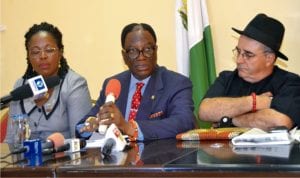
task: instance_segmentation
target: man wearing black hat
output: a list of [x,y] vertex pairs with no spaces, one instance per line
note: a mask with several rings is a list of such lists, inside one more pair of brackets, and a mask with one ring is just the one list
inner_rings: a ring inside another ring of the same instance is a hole
[[200,105],[199,112],[199,116],[202,120],[214,122],[217,126],[226,127],[236,126],[239,127],[252,127],[268,130],[273,127],[280,126],[284,126],[290,129],[295,126],[300,124],[300,76],[281,69],[275,65],[277,57],[287,61],[288,57],[279,51],[284,35],[284,27],[281,22],[264,14],[257,14],[250,22],[243,31],[231,28],[240,35],[237,46],[234,48],[233,52],[236,58],[237,68],[233,71],[222,71],[219,76],[206,94]]

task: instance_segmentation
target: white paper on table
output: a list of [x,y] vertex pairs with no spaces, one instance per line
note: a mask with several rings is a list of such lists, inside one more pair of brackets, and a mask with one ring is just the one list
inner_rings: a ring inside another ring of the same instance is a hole
[[87,140],[86,148],[98,148],[103,147],[103,146],[105,143],[105,135],[101,134],[100,134],[97,132],[93,132],[92,136],[88,139],[90,140]]
[[285,132],[269,133],[257,128],[254,128],[238,136],[233,138],[232,141],[233,145],[237,145],[241,146],[245,145],[246,146],[251,146],[251,145],[255,146],[259,145],[263,145],[290,144],[295,140],[291,137],[289,132]]

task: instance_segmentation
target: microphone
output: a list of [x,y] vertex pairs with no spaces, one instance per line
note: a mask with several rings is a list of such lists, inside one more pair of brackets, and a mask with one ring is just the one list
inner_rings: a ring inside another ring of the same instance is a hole
[[23,142],[23,147],[14,150],[8,154],[2,157],[1,158],[1,159],[5,159],[7,157],[11,155],[24,153],[24,157],[29,161],[29,165],[40,165],[42,162],[42,155],[46,155],[50,154],[55,153],[57,149],[63,145],[64,145],[64,136],[60,133],[57,132],[50,135],[45,143],[41,143],[41,140],[39,139],[27,140]]
[[127,143],[124,137],[121,132],[113,122],[108,128],[106,132],[104,144],[101,150],[101,151],[105,158],[106,157],[110,155],[112,151],[123,151]]
[[115,140],[112,138],[108,138],[105,143],[103,147],[101,152],[104,156],[105,157],[111,156],[110,155],[111,153],[113,148],[116,144]]
[[41,141],[39,139],[35,139],[33,140],[27,140],[23,142],[23,147],[16,149],[13,150],[9,153],[4,156],[1,157],[1,159],[4,159],[11,155],[19,154],[24,153],[25,156],[37,155],[41,155]]
[[47,137],[47,139],[45,143],[41,143],[40,139],[26,140],[23,143],[23,147],[19,149],[13,151],[12,154],[16,154],[23,153],[25,154],[25,157],[33,155],[46,154],[50,154],[54,152],[56,148],[57,148],[63,145],[65,140],[63,135],[61,133],[57,132],[56,132]]
[[59,84],[60,80],[61,79],[57,76],[55,76],[47,78],[44,80],[42,76],[40,75],[29,79],[28,80],[28,84],[23,85],[17,88],[10,92],[10,94],[5,96],[1,97],[0,102],[1,108],[2,110],[2,106],[7,104],[11,101],[16,101],[28,98],[33,96],[36,99],[44,95],[48,90],[48,88],[52,88]]
[[63,145],[64,145],[65,138],[64,137],[61,133],[57,132],[54,133],[47,137],[47,138],[46,142],[42,144],[42,153],[45,154],[51,154],[55,152],[55,149]]
[[63,145],[58,147],[54,150],[54,154],[55,153],[63,152],[72,153],[80,151],[80,149],[85,147],[86,145],[86,141],[85,139],[81,139],[75,138],[77,139],[72,138],[74,139],[67,139],[65,140]]
[[106,97],[105,103],[110,102],[115,102],[115,100],[119,97],[121,89],[121,84],[119,80],[115,79],[110,79],[108,82],[108,83],[106,87],[105,93]]
[[[121,84],[119,80],[115,79],[110,79],[107,84],[105,92],[106,98],[105,103],[112,102],[114,103],[117,98],[119,97],[121,90]],[[101,134],[105,134],[106,131],[108,126],[106,125],[100,124],[98,128],[98,132]]]

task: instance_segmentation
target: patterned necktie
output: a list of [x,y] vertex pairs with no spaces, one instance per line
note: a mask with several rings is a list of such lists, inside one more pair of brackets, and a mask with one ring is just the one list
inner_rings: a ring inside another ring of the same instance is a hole
[[138,108],[140,104],[142,96],[141,91],[141,90],[144,85],[144,83],[139,83],[141,82],[137,83],[136,84],[136,90],[132,98],[131,105],[131,107],[129,117],[129,121],[132,120],[134,120],[136,117],[136,113],[137,115]]

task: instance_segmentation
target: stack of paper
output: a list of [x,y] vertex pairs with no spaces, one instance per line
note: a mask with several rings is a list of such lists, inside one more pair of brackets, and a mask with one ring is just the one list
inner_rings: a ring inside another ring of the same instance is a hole
[[290,144],[292,143],[294,139],[291,137],[289,132],[288,131],[276,132],[272,133],[266,132],[262,130],[257,128],[254,128],[238,136],[233,138],[232,141],[233,145],[241,145],[239,146],[246,145],[246,146],[253,145],[265,145],[284,144]]

